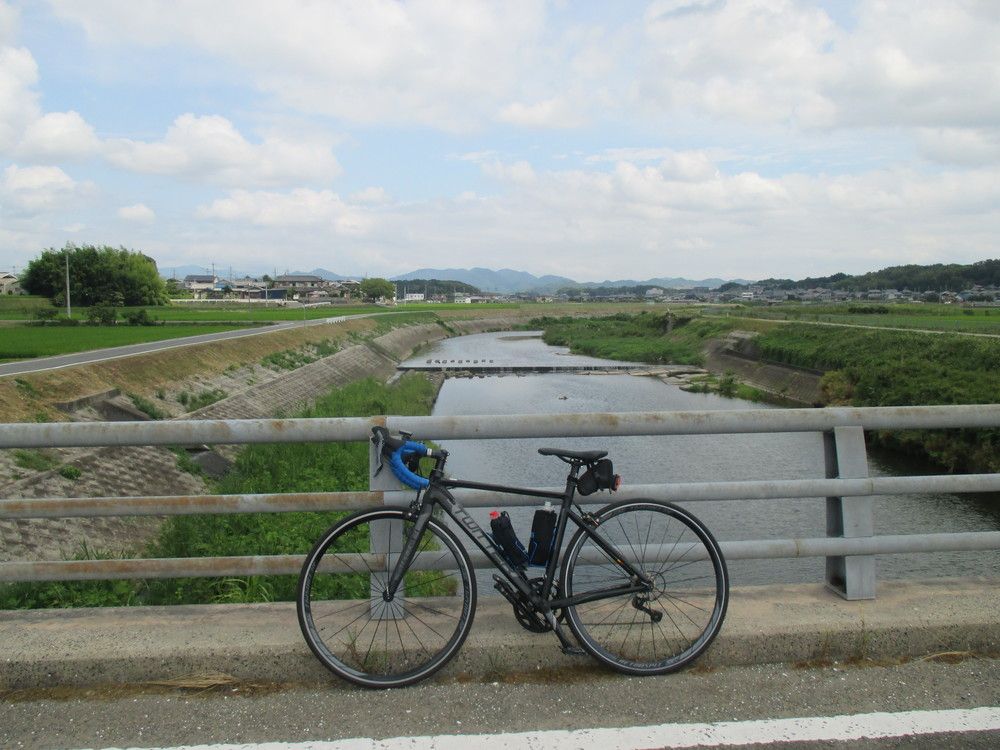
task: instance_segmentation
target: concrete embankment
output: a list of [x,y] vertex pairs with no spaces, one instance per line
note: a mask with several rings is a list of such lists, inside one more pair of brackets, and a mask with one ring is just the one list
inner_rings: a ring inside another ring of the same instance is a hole
[[[257,683],[325,681],[340,686],[315,660],[300,635],[293,603],[193,606],[0,612],[0,641],[5,645],[0,661],[0,690],[193,680],[199,676],[219,674]],[[734,588],[727,618],[719,636],[697,664],[704,667],[772,663],[822,662],[867,659],[877,662],[916,658],[959,658],[1000,653],[1000,579],[934,579],[926,581],[880,582],[876,601],[846,602],[818,584]],[[518,627],[508,605],[498,598],[481,599],[472,632],[454,661],[436,679],[517,679],[518,675],[544,670],[600,669],[590,658],[562,655],[552,634],[531,634]]]
[[822,373],[801,368],[761,361],[751,339],[739,335],[740,331],[734,331],[726,339],[711,342],[705,352],[705,366],[718,376],[730,372],[739,380],[783,400],[796,404],[811,406],[822,403],[823,395],[821,387]]
[[[182,419],[253,419],[292,414],[326,392],[366,377],[387,379],[396,371],[396,365],[419,348],[451,335],[509,328],[516,321],[507,317],[448,322],[450,331],[438,323],[399,327],[263,383],[251,385],[199,410],[186,414]],[[19,498],[201,494],[208,491],[202,479],[179,468],[175,454],[161,447],[110,447],[92,451],[59,449],[60,461],[79,469],[78,478],[67,478],[57,467],[10,483],[0,489],[4,497]],[[116,553],[141,547],[156,535],[161,521],[153,518],[0,519],[0,560],[47,560],[71,558],[83,547]]]

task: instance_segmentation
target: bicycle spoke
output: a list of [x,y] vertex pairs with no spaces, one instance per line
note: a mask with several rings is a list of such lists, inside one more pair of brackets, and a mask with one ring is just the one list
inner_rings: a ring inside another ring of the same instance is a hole
[[[720,556],[710,535],[698,531],[698,522],[680,508],[655,501],[638,501],[610,507],[599,515],[601,535],[650,580],[651,586],[632,595],[608,594],[608,598],[566,609],[570,627],[582,644],[602,661],[631,674],[661,673],[677,669],[697,657],[715,635],[721,623],[720,601],[724,612],[726,585]],[[630,586],[629,576],[590,536],[579,533],[571,541],[560,582],[566,596],[572,597],[616,585]]]
[[[299,614],[303,632],[318,657],[331,670],[350,681],[371,687],[400,685],[416,681],[436,670],[454,654],[472,624],[469,598],[474,596],[475,583],[468,557],[451,532],[432,518],[416,545],[417,553],[427,556],[421,570],[402,570],[395,551],[413,530],[410,513],[399,509],[359,512],[332,529],[326,538],[325,548],[312,552],[300,581]],[[394,575],[402,575],[398,595],[389,601],[382,600],[389,579]],[[328,564],[343,572],[317,574],[318,569]],[[382,558],[364,551],[375,543]],[[307,603],[313,601],[324,606],[309,607]]]

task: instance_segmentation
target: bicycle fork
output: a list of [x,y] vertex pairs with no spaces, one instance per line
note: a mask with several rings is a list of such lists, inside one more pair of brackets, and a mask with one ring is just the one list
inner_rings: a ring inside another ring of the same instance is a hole
[[[415,557],[418,546],[433,512],[434,504],[430,502],[424,502],[419,511],[410,531],[406,536],[395,565],[388,578],[385,589],[382,593],[383,600],[387,603],[393,602],[405,574],[409,569]],[[388,550],[384,554],[390,554]]]

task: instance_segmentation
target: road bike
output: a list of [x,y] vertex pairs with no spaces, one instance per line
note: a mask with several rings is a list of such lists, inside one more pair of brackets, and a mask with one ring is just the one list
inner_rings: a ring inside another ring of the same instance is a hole
[[[400,481],[418,492],[409,506],[388,506],[356,512],[333,525],[316,543],[306,558],[298,581],[297,608],[300,626],[311,651],[333,674],[358,685],[375,688],[409,686],[441,669],[459,651],[473,624],[478,589],[472,561],[457,532],[461,532],[495,568],[494,586],[512,606],[517,623],[533,633],[553,632],[565,654],[589,654],[607,666],[631,675],[657,675],[679,670],[699,657],[717,636],[726,614],[730,582],[723,555],[711,532],[689,511],[669,503],[646,499],[624,500],[589,513],[577,501],[600,490],[615,491],[621,483],[605,451],[540,448],[538,453],[559,458],[570,466],[563,493],[448,478],[444,472],[449,453],[375,427],[372,431],[380,468],[385,461]],[[488,534],[450,493],[456,488],[527,495],[558,504],[551,512],[550,534],[533,540],[528,549],[513,541],[501,523]],[[562,625],[566,624],[580,646],[573,644]],[[570,522],[575,530],[564,545]]]

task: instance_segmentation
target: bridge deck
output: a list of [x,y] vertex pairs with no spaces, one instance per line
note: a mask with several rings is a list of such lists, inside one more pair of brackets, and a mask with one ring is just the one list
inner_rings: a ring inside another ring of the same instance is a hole
[[[245,605],[215,605],[0,612],[0,641],[5,647],[0,689],[144,682],[195,673],[220,672],[240,679],[263,682],[322,681],[330,678],[306,647],[298,627],[293,603]],[[947,652],[997,653],[1000,649],[1000,578],[880,582],[877,601],[847,602],[818,584],[734,588],[727,618],[719,637],[698,663],[704,667],[856,658],[891,659]],[[445,673],[478,676],[508,670],[573,668],[592,663],[586,658],[563,656],[552,634],[531,634],[518,627],[507,604],[497,597],[481,598],[471,635]]]

